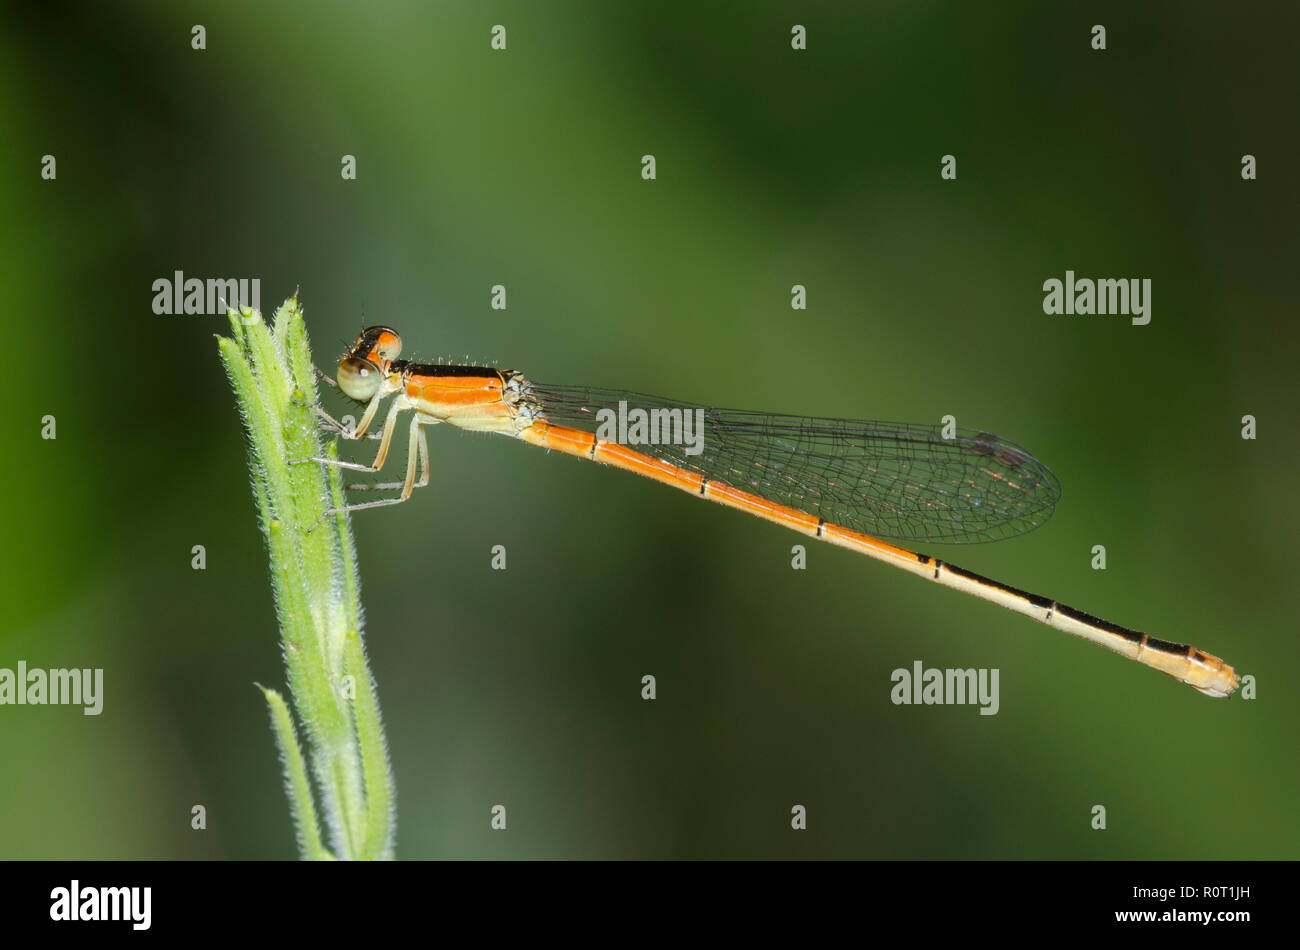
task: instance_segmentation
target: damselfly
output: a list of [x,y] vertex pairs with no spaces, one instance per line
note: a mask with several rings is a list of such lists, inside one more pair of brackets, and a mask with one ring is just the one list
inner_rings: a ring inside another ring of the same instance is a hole
[[1229,664],[1192,646],[1158,639],[884,541],[966,543],[1000,540],[1030,531],[1050,518],[1061,490],[1054,474],[1023,448],[983,431],[932,426],[804,417],[699,406],[616,390],[534,383],[518,372],[477,366],[425,364],[400,360],[401,338],[389,327],[365,329],[338,366],[337,387],[366,409],[352,432],[317,407],[317,411],[347,438],[365,437],[384,399],[392,396],[372,465],[322,458],[302,459],[377,473],[385,463],[401,412],[412,409],[405,480],[349,489],[401,489],[397,496],[330,510],[333,514],[401,503],[429,480],[429,454],[424,428],[437,423],[512,436],[528,443],[620,468],[852,550],[1002,606],[1152,667],[1211,696],[1224,697],[1236,690],[1239,679]]

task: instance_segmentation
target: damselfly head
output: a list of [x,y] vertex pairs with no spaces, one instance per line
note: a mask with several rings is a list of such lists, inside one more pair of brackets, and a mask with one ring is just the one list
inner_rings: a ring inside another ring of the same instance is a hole
[[349,397],[361,403],[368,403],[379,390],[391,363],[401,353],[401,339],[395,330],[385,326],[372,326],[363,330],[348,352],[340,362],[337,376],[340,389]]

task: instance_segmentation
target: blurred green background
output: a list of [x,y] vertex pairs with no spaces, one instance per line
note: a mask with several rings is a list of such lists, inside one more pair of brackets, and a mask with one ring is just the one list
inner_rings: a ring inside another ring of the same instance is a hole
[[[619,386],[702,403],[933,423],[947,413],[1027,445],[1062,478],[1065,498],[1047,527],[1003,545],[921,550],[1164,638],[1192,642],[1258,678],[1258,699],[1218,701],[1030,621],[830,546],[808,542],[808,570],[790,570],[794,534],[626,475],[501,439],[432,430],[433,483],[406,505],[356,517],[369,645],[397,776],[399,857],[1297,858],[1297,668],[1300,663],[1296,391],[1296,6],[1240,3],[1213,14],[1176,4],[289,4],[157,4],[13,9],[0,33],[4,310],[10,354],[0,666],[104,667],[105,711],[96,719],[68,707],[0,707],[0,858],[290,858],[296,852],[266,711],[253,683],[283,684],[265,557],[250,498],[244,437],[213,343],[224,317],[153,315],[151,282],[170,275],[260,277],[267,312],[300,284],[318,364],[329,367],[364,322],[397,326],[413,358],[493,361],[545,381]],[[1041,283],[1069,268],[1081,275],[1152,278],[1153,321],[1043,315]],[[924,664],[1001,669],[1001,711],[891,705],[890,670]],[[508,805],[509,831],[490,831],[489,807]],[[808,831],[789,830],[793,803],[809,808]],[[1241,154],[1257,155],[1259,180],[1241,181]],[[638,698],[643,674],[658,676],[658,701]],[[507,546],[509,570],[489,569],[491,545]],[[808,310],[790,310],[792,284],[808,286]],[[790,50],[793,23],[808,27],[808,51]],[[507,26],[508,51],[488,48],[493,24]],[[1108,27],[1108,50],[1090,49],[1091,24]],[[488,307],[495,283],[508,286],[508,311]],[[192,805],[207,806],[208,830],[190,830]],[[40,180],[43,154],[57,156],[57,181]],[[1108,831],[1089,828],[1094,804],[1107,806]],[[342,155],[357,156],[358,180],[340,179]],[[1239,438],[1245,413],[1258,417],[1259,439]],[[190,569],[192,545],[207,546],[207,571]],[[1108,548],[1108,570],[1090,569],[1092,545]],[[958,180],[939,179],[945,153],[957,156]],[[57,416],[57,441],[39,439],[44,414]],[[640,179],[644,153],[657,156],[658,180]],[[190,49],[192,24],[206,26],[207,50]]]

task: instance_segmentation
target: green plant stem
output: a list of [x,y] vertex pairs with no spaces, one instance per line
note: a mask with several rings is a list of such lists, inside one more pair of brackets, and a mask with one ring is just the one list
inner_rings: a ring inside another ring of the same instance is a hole
[[[230,311],[232,338],[218,337],[218,346],[248,432],[254,499],[270,557],[271,578],[288,680],[329,835],[330,851],[322,843],[312,788],[289,709],[278,692],[264,689],[280,754],[302,858],[392,858],[395,818],[393,782],[377,699],[362,640],[359,580],[348,515],[324,516],[328,508],[342,505],[343,491],[338,467],[290,462],[323,454],[317,420],[310,408],[317,400],[316,382],[301,308],[295,295],[277,309],[273,331],[255,310]],[[337,444],[331,443],[327,457],[337,457]]]

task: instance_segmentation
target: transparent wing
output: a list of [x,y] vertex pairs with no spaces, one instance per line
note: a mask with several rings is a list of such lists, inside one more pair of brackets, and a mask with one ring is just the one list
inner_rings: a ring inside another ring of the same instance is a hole
[[959,428],[953,438],[944,438],[938,426],[806,417],[700,406],[617,390],[532,384],[531,397],[544,419],[595,433],[599,429],[601,409],[616,414],[623,409],[702,411],[703,450],[694,455],[683,438],[671,444],[627,444],[640,452],[714,480],[873,536],[895,540],[970,543],[1000,540],[1028,532],[1048,520],[1061,494],[1059,481],[1049,469],[1020,446],[985,432]]

